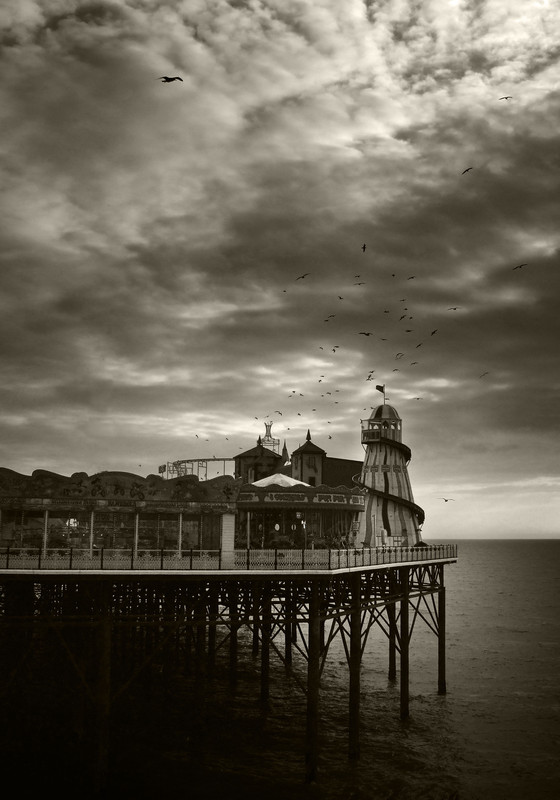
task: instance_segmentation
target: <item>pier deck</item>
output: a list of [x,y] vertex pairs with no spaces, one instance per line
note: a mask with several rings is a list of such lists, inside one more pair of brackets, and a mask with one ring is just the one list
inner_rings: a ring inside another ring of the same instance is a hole
[[[409,716],[409,645],[416,621],[424,621],[436,636],[438,660],[437,691],[445,694],[445,603],[444,566],[457,561],[456,545],[437,545],[418,548],[338,550],[200,552],[92,552],[0,551],[0,682],[6,697],[15,683],[23,691],[26,678],[33,683],[37,676],[59,675],[61,664],[83,698],[84,726],[96,734],[94,775],[102,792],[110,758],[111,704],[156,663],[213,677],[217,651],[228,653],[229,681],[235,685],[239,650],[249,640],[253,656],[260,659],[260,700],[267,701],[270,691],[270,658],[280,659],[306,695],[305,779],[316,780],[319,752],[319,686],[331,642],[341,639],[347,659],[349,680],[348,757],[357,760],[360,750],[360,673],[366,640],[375,625],[388,639],[388,678],[394,682],[400,672],[400,718]],[[307,662],[307,674],[301,678],[292,667],[295,650]],[[239,636],[244,628],[250,636]]]

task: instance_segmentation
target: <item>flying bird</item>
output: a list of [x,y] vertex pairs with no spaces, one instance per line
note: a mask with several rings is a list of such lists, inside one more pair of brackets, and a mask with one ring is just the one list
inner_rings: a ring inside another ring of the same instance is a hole
[[513,268],[513,270],[520,269],[523,267],[529,265],[525,263],[518,265],[517,266]]
[[356,282],[358,283],[354,283],[353,285],[364,285],[364,282]]
[[361,248],[364,253],[366,249],[366,245],[365,243],[361,246],[363,247]]
[[416,278],[415,277],[415,276],[410,276],[410,277],[406,279],[409,280]]
[[283,415],[281,411],[276,411],[273,413],[279,413],[277,414]]
[[500,100],[507,100],[512,99],[512,96],[504,96],[500,98],[498,99]]
[[442,497],[438,499],[442,499],[446,502],[453,501],[455,500],[452,498],[446,498]]
[[158,79],[165,83],[172,82],[178,80],[182,82],[184,82],[182,78],[178,76],[171,77],[167,76],[162,76]]
[[473,169],[473,167],[469,167],[465,169],[461,174],[464,174]]
[[450,307],[446,310],[456,310],[461,307]]
[[430,335],[432,336],[436,333],[438,329],[436,329],[432,331]]
[[489,372],[487,371],[483,373],[478,377],[481,378],[489,374]]
[[307,275],[311,274],[309,272],[307,273],[305,273],[297,278],[295,279],[297,280],[304,279]]
[[359,335],[369,336],[373,334],[370,332],[359,332],[358,336]]

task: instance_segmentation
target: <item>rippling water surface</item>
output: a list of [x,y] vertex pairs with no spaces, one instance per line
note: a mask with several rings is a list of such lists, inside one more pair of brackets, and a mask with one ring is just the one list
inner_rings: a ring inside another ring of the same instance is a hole
[[[233,695],[223,680],[214,681],[193,707],[180,680],[167,688],[175,702],[175,714],[159,718],[156,709],[136,722],[135,735],[142,728],[143,745],[136,740],[135,758],[129,759],[124,748],[116,782],[146,796],[171,796],[181,790],[196,798],[290,798],[382,800],[554,800],[560,796],[560,612],[557,589],[560,564],[560,541],[468,541],[459,542],[459,563],[446,567],[447,605],[447,696],[437,696],[437,640],[426,624],[417,621],[412,638],[410,658],[410,719],[403,723],[399,718],[399,690],[387,680],[387,640],[375,627],[370,634],[362,666],[361,759],[353,766],[347,760],[348,670],[340,643],[332,643],[321,683],[321,757],[318,783],[308,787],[303,783],[304,763],[305,699],[279,662],[271,668],[271,698],[266,707],[260,703],[258,665],[246,651],[241,663],[238,687]],[[295,671],[305,675],[305,664],[295,661]]]

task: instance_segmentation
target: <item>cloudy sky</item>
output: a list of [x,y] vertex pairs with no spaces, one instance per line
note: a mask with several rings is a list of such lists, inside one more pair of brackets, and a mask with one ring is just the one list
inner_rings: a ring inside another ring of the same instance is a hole
[[[360,423],[382,399],[379,383],[403,419],[403,438],[414,454],[409,468],[415,499],[426,511],[425,537],[559,535],[560,380],[558,299],[560,295],[560,5],[549,0],[123,0],[3,0],[1,8],[0,116],[1,120],[0,465],[28,474],[39,468],[67,474],[115,469],[146,475],[170,460],[231,455],[249,448],[272,420],[272,433],[292,450],[304,442],[307,429],[330,456],[361,460]],[[164,75],[183,79],[163,84]]]

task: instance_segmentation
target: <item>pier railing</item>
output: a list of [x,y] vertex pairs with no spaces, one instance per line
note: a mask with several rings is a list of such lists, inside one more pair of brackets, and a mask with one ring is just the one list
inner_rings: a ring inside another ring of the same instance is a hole
[[457,545],[443,544],[420,547],[390,547],[347,549],[254,549],[227,551],[215,550],[186,550],[179,553],[175,550],[72,549],[14,548],[0,548],[0,570],[97,570],[182,571],[201,570],[205,571],[296,570],[331,570],[401,563],[422,562],[451,559],[457,558]]

